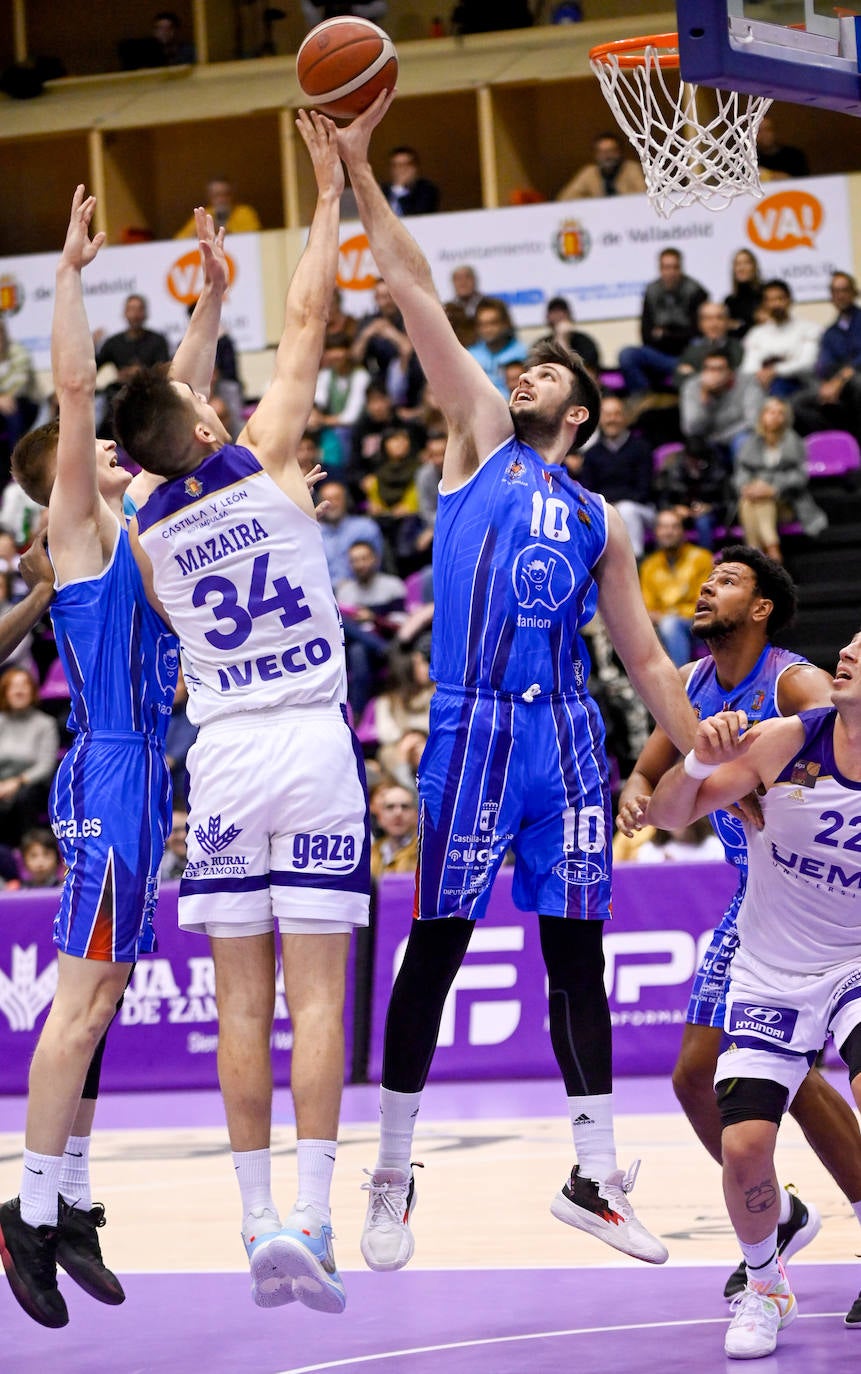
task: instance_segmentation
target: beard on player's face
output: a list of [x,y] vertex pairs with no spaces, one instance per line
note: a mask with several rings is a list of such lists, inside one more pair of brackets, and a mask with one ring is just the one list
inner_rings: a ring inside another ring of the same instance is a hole
[[720,617],[715,615],[711,620],[702,625],[696,625],[696,619],[690,628],[693,636],[705,642],[724,638],[740,626],[743,622],[741,618]]
[[540,411],[536,408],[525,413],[522,409],[517,412],[511,411],[515,435],[520,442],[536,448],[555,441],[559,434],[563,419],[572,404],[569,398],[551,411]]

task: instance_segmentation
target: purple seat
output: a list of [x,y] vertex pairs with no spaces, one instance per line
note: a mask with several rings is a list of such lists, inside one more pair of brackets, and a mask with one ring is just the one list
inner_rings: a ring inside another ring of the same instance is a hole
[[811,433],[804,439],[807,455],[808,474],[811,478],[834,477],[842,476],[861,467],[861,451],[855,437],[846,431],[838,430]]
[[676,454],[684,451],[684,444],[676,441],[663,444],[656,447],[653,452],[653,469],[656,473],[660,471],[668,460]]

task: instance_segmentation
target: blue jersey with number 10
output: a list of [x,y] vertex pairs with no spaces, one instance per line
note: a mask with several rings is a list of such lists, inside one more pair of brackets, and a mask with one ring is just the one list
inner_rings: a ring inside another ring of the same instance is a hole
[[589,659],[579,631],[595,614],[598,590],[592,572],[606,545],[607,529],[603,498],[582,488],[562,467],[546,464],[533,449],[512,437],[495,450],[474,475],[456,491],[440,494],[434,536],[434,594],[438,610],[433,627],[431,670],[436,682],[453,687],[486,689],[519,695],[533,687],[543,694],[583,694],[589,674]]

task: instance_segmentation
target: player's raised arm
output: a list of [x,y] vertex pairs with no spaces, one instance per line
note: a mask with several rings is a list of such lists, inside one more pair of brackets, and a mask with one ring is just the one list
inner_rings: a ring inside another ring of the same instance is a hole
[[406,330],[430,385],[443,410],[450,430],[443,472],[443,489],[457,486],[478,467],[479,460],[511,435],[513,426],[507,403],[474,358],[459,344],[437,294],[426,258],[399,218],[391,210],[367,160],[370,135],[384,115],[393,97],[391,93],[380,95],[371,107],[337,134],[339,150],[348,169],[360,214],[377,267],[403,316]]
[[201,206],[193,210],[203,271],[203,286],[183,338],[177,349],[169,369],[169,374],[173,380],[187,383],[194,391],[210,396],[220,324],[223,299],[229,284],[229,270],[224,247],[224,227],[216,232],[212,218]]
[[292,278],[286,297],[284,327],[276,355],[274,379],[236,442],[250,447],[269,471],[282,471],[287,463],[295,463],[296,450],[312,407],[324,342],[329,306],[336,281],[340,200],[344,185],[343,169],[337,152],[334,124],[318,114],[301,111],[296,122],[311,157],[318,186],[317,203],[306,247]]
[[49,543],[56,568],[58,557],[63,564],[62,579],[96,573],[103,566],[98,517],[100,506],[97,471],[94,402],[96,371],[94,348],[84,305],[81,275],[83,268],[94,259],[106,236],[99,232],[91,241],[89,232],[96,202],[80,184],[74,194],[66,238],[57,269],[51,344],[52,372],[60,413],[55,479],[49,507]]

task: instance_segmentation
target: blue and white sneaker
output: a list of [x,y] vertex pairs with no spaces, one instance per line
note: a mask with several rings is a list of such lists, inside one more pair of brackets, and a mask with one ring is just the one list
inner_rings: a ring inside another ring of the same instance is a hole
[[282,1274],[276,1262],[276,1255],[271,1252],[271,1241],[281,1233],[281,1223],[276,1212],[268,1207],[250,1211],[243,1227],[242,1236],[249,1260],[252,1280],[252,1298],[256,1305],[266,1308],[280,1306],[295,1301],[291,1280]]
[[297,1204],[277,1235],[268,1237],[262,1248],[266,1262],[279,1277],[281,1282],[289,1284],[294,1298],[313,1310],[336,1314],[343,1312],[346,1304],[346,1295],[343,1283],[336,1267],[332,1244],[333,1234],[331,1225],[323,1220],[311,1204],[301,1205]]

